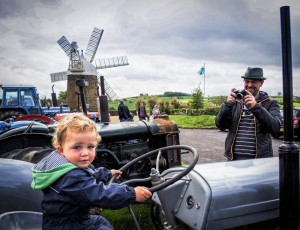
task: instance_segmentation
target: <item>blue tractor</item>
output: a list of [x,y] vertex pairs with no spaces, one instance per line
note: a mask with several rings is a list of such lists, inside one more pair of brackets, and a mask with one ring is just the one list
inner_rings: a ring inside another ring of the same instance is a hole
[[70,109],[65,107],[62,108],[58,107],[50,107],[52,108],[45,107],[41,107],[38,93],[36,87],[29,85],[1,85],[0,88],[1,92],[0,97],[1,104],[0,111],[0,120],[3,121],[7,120],[8,118],[15,117],[17,118],[25,115],[26,120],[38,120],[44,123],[52,123],[51,119],[49,119],[50,116],[54,116],[56,113],[63,112],[70,112]]

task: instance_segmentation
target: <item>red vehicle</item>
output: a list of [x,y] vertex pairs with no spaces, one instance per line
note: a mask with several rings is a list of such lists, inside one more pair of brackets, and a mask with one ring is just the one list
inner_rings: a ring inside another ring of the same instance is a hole
[[[100,122],[101,120],[99,116],[99,113],[97,112],[87,112],[87,116],[91,119],[97,122]],[[56,121],[59,121],[60,120],[69,114],[71,113],[59,113],[57,114],[52,118]],[[111,121],[110,118],[110,113],[109,116],[109,122]]]

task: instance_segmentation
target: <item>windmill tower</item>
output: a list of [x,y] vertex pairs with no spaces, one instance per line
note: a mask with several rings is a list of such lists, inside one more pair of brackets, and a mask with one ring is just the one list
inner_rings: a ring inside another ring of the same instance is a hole
[[[104,30],[95,27],[93,31],[89,40],[87,48],[84,54],[82,50],[79,54],[77,42],[70,43],[63,35],[57,42],[69,58],[69,66],[67,71],[55,73],[50,74],[51,78],[51,82],[62,81],[67,80],[67,102],[70,107],[74,110],[78,107],[78,98],[75,94],[78,92],[78,88],[75,83],[77,79],[83,79],[88,81],[88,85],[85,89],[86,101],[88,105],[88,109],[91,111],[98,111],[97,104],[97,99],[99,96],[99,83],[97,75],[101,75],[96,71],[99,69],[109,68],[128,65],[128,60],[126,56],[102,59],[95,61],[95,66],[93,63],[101,38],[103,34]],[[108,97],[116,99],[117,97],[115,93],[106,81],[105,87],[108,93],[109,93]]]

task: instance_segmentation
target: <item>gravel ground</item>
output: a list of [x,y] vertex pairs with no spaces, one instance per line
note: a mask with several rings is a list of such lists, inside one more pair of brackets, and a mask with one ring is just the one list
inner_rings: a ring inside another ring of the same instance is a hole
[[[180,129],[180,144],[185,145],[191,146],[197,149],[198,152],[200,156],[198,163],[206,163],[226,161],[226,158],[223,156],[224,152],[224,145],[227,132],[221,131],[217,129]],[[284,143],[282,138],[278,139],[273,138],[273,148],[274,156],[278,156],[278,150],[280,145]],[[188,162],[192,159],[190,154],[182,155],[182,161]],[[300,141],[298,140],[294,142],[300,147]]]

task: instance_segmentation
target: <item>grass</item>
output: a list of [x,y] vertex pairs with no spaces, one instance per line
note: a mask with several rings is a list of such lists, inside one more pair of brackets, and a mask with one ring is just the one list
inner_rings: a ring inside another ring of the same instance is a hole
[[180,128],[189,128],[193,129],[200,128],[215,128],[215,116],[213,115],[200,115],[196,116],[180,115],[169,115],[169,118],[175,122],[178,126]]
[[[116,230],[120,230],[137,229],[133,219],[131,215],[130,214],[128,207],[116,210],[108,210],[106,209],[102,210],[101,215],[107,219],[113,226]],[[141,229],[146,230],[153,230],[155,229],[152,223],[150,215],[150,200],[149,202],[141,204],[137,204],[131,205],[131,207],[136,217],[137,221],[139,224]]]
[[293,103],[294,108],[300,108],[300,103],[296,102]]

